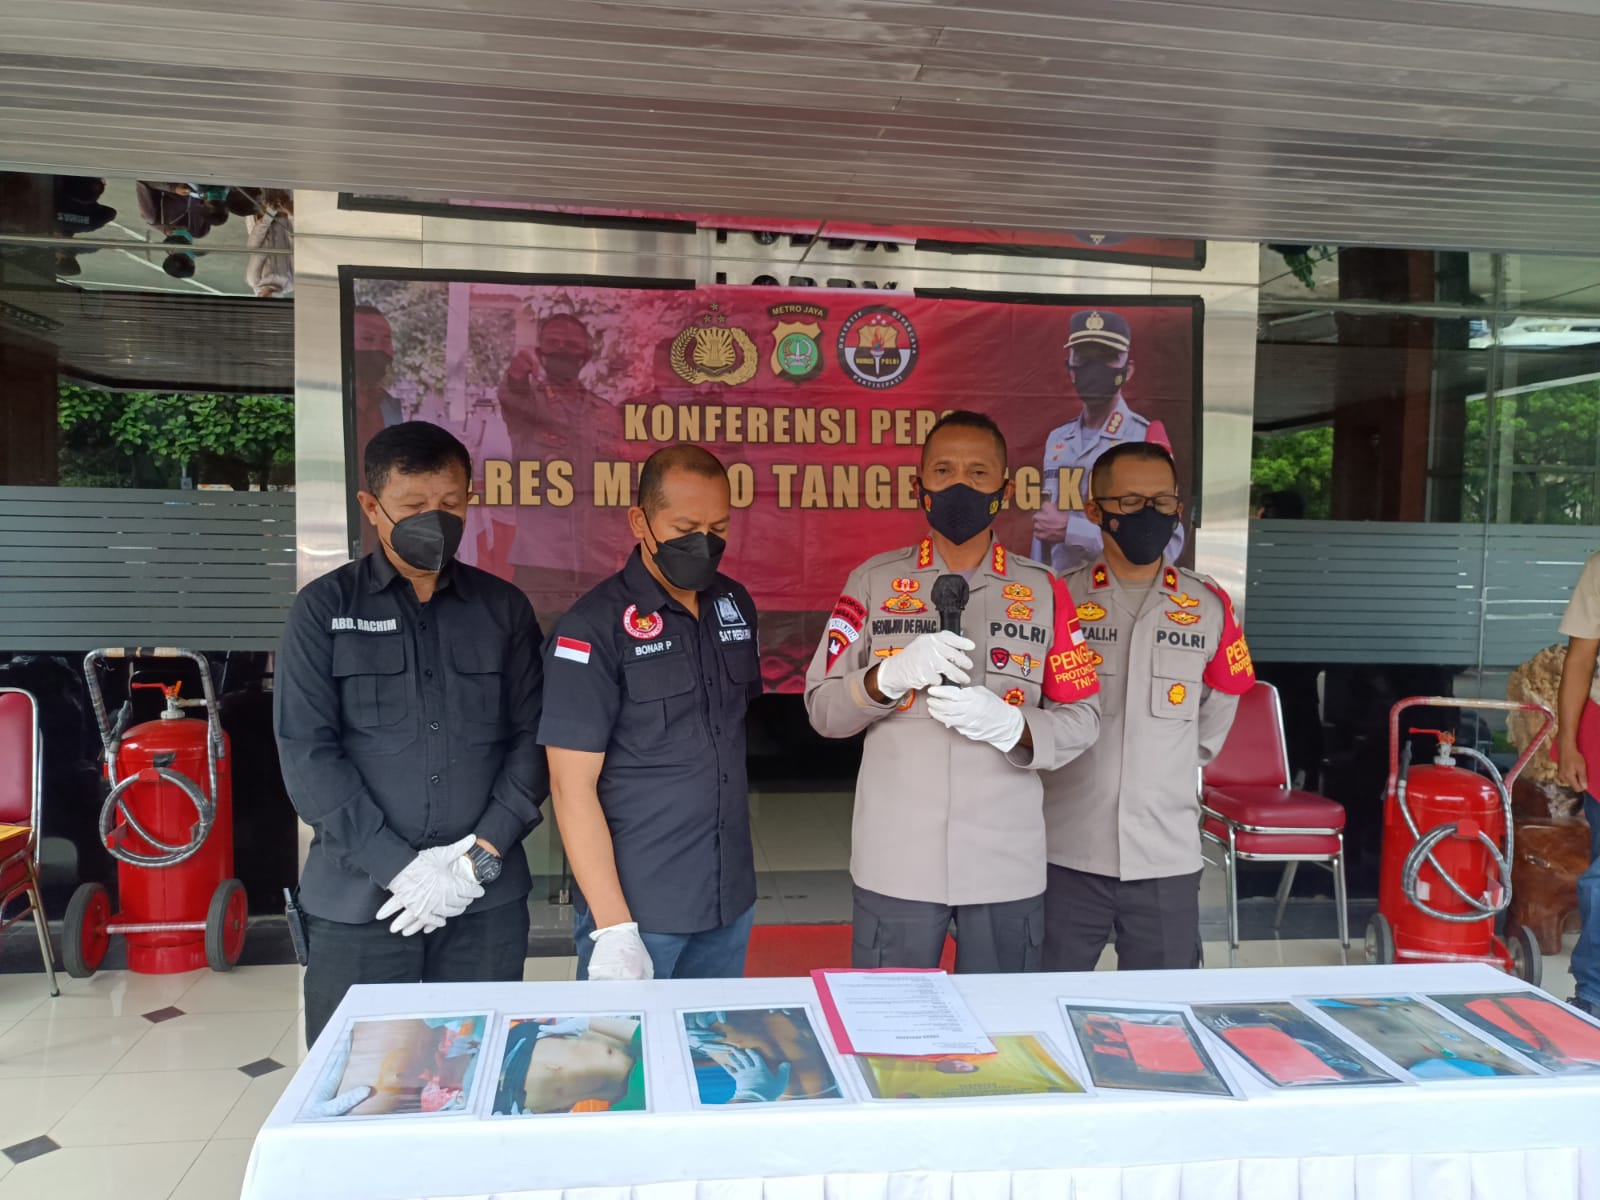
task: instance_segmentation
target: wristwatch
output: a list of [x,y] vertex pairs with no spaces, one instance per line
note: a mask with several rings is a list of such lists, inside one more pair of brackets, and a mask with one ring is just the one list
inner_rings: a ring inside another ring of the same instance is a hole
[[481,845],[474,845],[465,855],[479,883],[485,885],[493,882],[501,875],[503,867],[502,860]]

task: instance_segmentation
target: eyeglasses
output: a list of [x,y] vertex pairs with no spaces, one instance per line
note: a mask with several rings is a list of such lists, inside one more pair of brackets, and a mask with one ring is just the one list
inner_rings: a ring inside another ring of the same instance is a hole
[[1136,493],[1115,497],[1093,497],[1094,501],[1103,509],[1121,515],[1130,515],[1141,512],[1146,506],[1154,508],[1157,513],[1166,516],[1176,515],[1180,505],[1180,497],[1175,494],[1165,494],[1147,497]]

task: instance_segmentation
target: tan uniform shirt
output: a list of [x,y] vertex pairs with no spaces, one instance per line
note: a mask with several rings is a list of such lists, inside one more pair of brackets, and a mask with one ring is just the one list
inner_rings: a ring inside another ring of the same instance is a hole
[[1238,698],[1254,684],[1253,664],[1226,594],[1206,577],[1166,564],[1152,585],[1120,586],[1102,559],[1066,576],[1102,684],[1100,737],[1085,754],[1044,778],[1049,863],[1085,872],[1125,880],[1171,877],[1196,872],[1202,867],[1198,829],[1197,771],[1218,752],[1234,719]]
[[934,582],[947,571],[929,540],[870,559],[852,572],[806,675],[806,704],[813,726],[826,737],[848,737],[867,730],[856,793],[851,871],[857,885],[890,897],[958,906],[1011,901],[1039,895],[1045,887],[1043,795],[1038,773],[1067,763],[1093,742],[1099,726],[1097,682],[1069,593],[1041,564],[994,547],[983,566],[973,573],[961,631],[976,643],[972,679],[1021,709],[1033,742],[1004,754],[991,745],[971,740],[931,719],[923,697],[914,690],[897,702],[879,703],[864,688],[868,671],[941,623],[930,599]]
[[[1559,630],[1562,635],[1571,638],[1591,639],[1600,638],[1600,554],[1594,554],[1587,559],[1564,614]],[[1600,671],[1597,671],[1590,692],[1590,700],[1600,704]]]

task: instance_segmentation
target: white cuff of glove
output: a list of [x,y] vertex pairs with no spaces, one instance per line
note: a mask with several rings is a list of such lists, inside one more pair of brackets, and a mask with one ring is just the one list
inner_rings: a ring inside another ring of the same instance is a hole
[[589,935],[594,945],[587,972],[590,981],[643,981],[654,979],[653,962],[640,936],[637,923],[629,922],[597,929]]

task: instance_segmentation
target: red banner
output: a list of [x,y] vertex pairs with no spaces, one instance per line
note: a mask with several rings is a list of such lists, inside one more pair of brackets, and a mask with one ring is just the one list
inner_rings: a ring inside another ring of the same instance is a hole
[[[633,544],[625,522],[640,464],[654,449],[683,440],[708,445],[729,468],[736,508],[724,570],[748,586],[763,614],[764,672],[769,688],[794,691],[848,571],[865,557],[921,537],[914,482],[921,440],[942,411],[967,407],[993,415],[1007,435],[1017,497],[996,526],[1004,545],[1066,570],[1097,551],[1098,534],[1082,514],[1089,465],[1118,440],[1166,440],[1176,451],[1183,494],[1192,495],[1200,313],[1195,300],[1118,297],[950,298],[822,289],[597,287],[373,273],[349,279],[345,303],[350,415],[358,447],[386,422],[431,419],[463,437],[475,461],[475,504],[462,557],[519,582],[546,620],[621,565]],[[1119,393],[1085,421],[1066,363],[1068,336],[1104,347],[1126,342]],[[1173,550],[1189,554],[1182,534]]]

